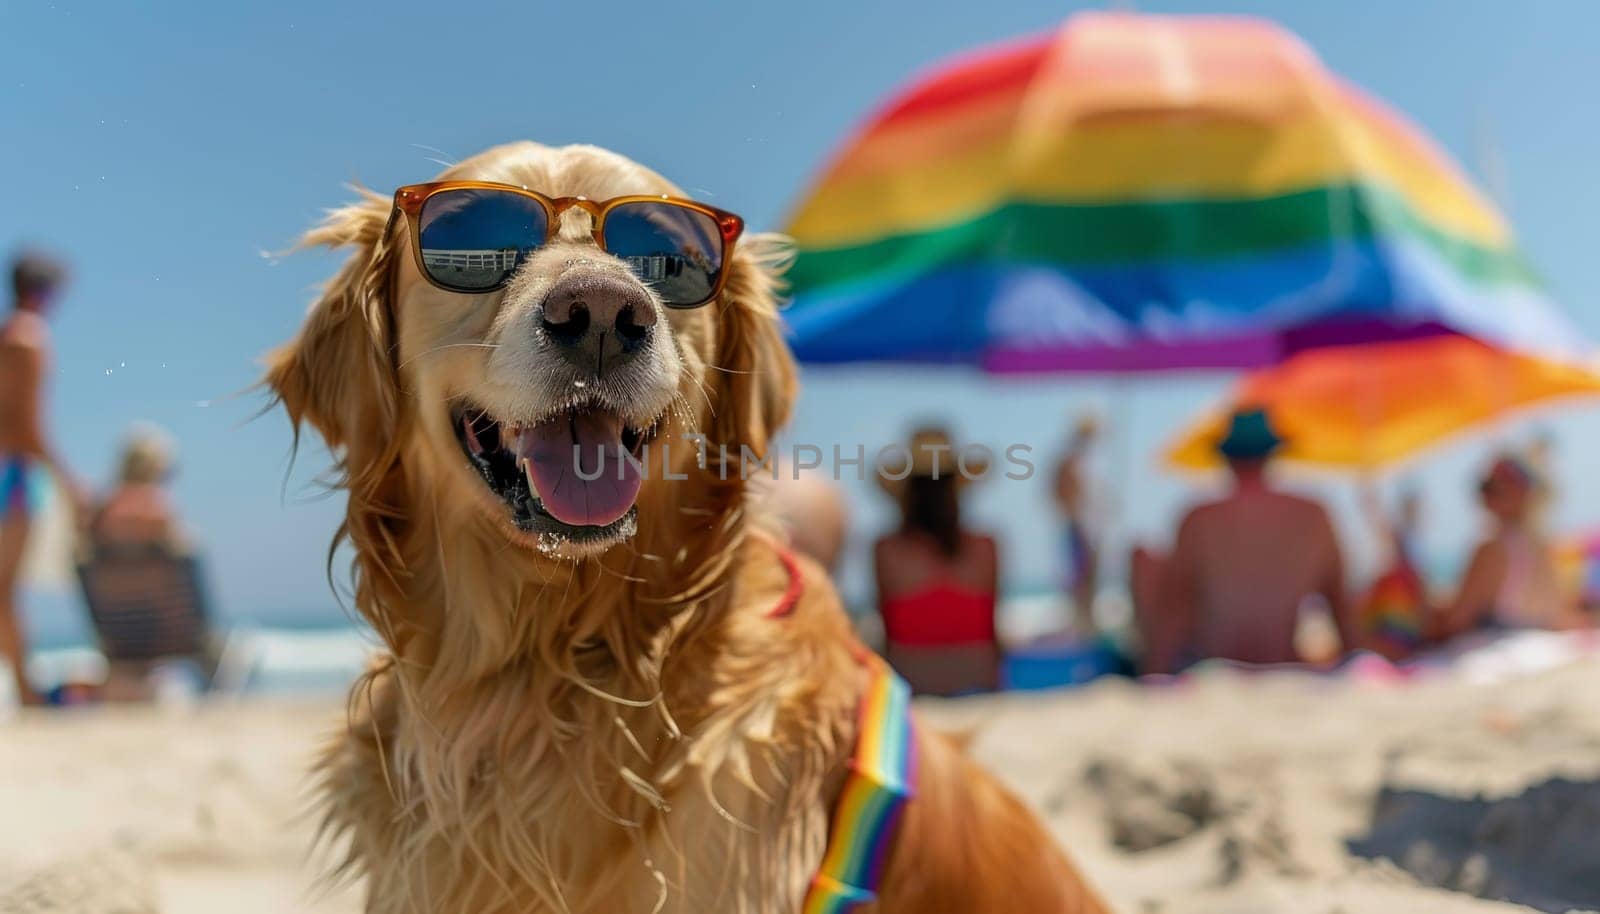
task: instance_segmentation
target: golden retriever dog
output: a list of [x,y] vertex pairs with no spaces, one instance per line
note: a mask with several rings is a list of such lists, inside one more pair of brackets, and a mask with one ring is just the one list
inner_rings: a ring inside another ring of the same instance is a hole
[[[667,307],[664,290],[690,272],[711,277],[714,263],[693,244],[676,264],[618,257],[595,221],[609,199],[681,194],[661,176],[616,154],[585,146],[553,148],[526,142],[496,147],[446,170],[438,180],[494,182],[561,199],[543,242],[504,258],[467,231],[419,246],[416,213],[375,194],[334,212],[303,240],[354,252],[316,302],[295,339],[270,355],[265,378],[298,429],[308,423],[328,442],[349,508],[334,542],[353,546],[354,605],[383,639],[386,655],[352,691],[348,726],[323,754],[317,771],[326,832],[348,848],[341,871],[365,879],[368,912],[442,914],[797,912],[825,854],[836,803],[850,770],[868,668],[827,576],[766,537],[728,453],[760,456],[789,411],[797,381],[775,311],[786,250],[779,238],[749,234],[730,243],[713,297],[696,307]],[[922,726],[915,731],[917,789],[894,830],[877,899],[855,909],[882,912],[1101,912],[1101,906],[1028,809],[945,740]],[[624,449],[640,463],[594,483],[538,465],[568,442]],[[650,230],[650,221],[610,213],[604,235]],[[710,210],[700,218],[737,235],[738,217]],[[430,279],[435,270],[461,269],[463,292]]]

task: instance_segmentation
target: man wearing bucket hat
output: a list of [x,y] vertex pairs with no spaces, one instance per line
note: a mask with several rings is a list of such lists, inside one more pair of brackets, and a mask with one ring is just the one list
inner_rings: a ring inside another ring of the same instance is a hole
[[1161,576],[1156,606],[1148,627],[1148,672],[1172,672],[1188,661],[1217,658],[1249,663],[1296,662],[1295,633],[1300,607],[1308,597],[1322,596],[1333,614],[1345,647],[1354,646],[1354,630],[1345,596],[1342,557],[1331,522],[1324,508],[1314,501],[1274,490],[1266,479],[1269,460],[1283,443],[1264,409],[1244,409],[1233,415],[1217,449],[1227,463],[1234,484],[1226,497],[1191,509],[1181,522],[1172,556]]
[[918,693],[951,694],[992,690],[998,684],[999,654],[995,628],[996,595],[998,587],[998,550],[994,538],[967,529],[961,520],[961,491],[988,471],[988,457],[979,458],[980,448],[962,449],[942,427],[926,426],[914,431],[907,444],[884,449],[878,468],[879,483],[900,508],[901,522],[897,529],[879,539],[874,548],[874,566],[887,645],[886,658]]

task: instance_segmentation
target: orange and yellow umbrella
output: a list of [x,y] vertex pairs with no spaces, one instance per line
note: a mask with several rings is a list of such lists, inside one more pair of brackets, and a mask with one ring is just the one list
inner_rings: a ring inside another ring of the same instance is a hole
[[1296,355],[1278,366],[1248,375],[1238,385],[1226,409],[1208,413],[1186,430],[1167,451],[1167,463],[1183,469],[1205,469],[1221,464],[1214,448],[1233,409],[1266,408],[1285,444],[1279,455],[1286,459],[1333,469],[1371,470],[1401,462],[1437,444],[1521,408],[1565,398],[1600,395],[1600,372],[1580,365],[1501,350],[1466,336],[1441,336],[1407,341],[1313,350]]

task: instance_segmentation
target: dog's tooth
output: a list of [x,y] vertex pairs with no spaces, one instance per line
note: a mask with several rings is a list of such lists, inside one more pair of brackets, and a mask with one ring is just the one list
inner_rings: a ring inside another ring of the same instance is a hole
[[464,416],[462,422],[466,440],[470,450],[473,455],[479,455],[483,453],[484,447],[478,438],[475,431],[472,417],[468,416]]
[[531,493],[534,498],[542,501],[542,497],[539,492],[532,469],[530,460],[526,458],[520,458],[518,462],[519,466],[522,471],[527,482]]

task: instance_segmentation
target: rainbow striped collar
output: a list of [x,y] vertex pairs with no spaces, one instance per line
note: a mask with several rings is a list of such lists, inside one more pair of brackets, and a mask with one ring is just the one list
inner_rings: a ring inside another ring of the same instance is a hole
[[860,657],[870,672],[870,681],[858,707],[859,725],[857,740],[849,771],[832,818],[827,849],[820,870],[812,880],[801,909],[804,914],[841,914],[876,900],[888,852],[902,809],[915,792],[915,744],[909,706],[910,688],[879,656],[863,650]]

